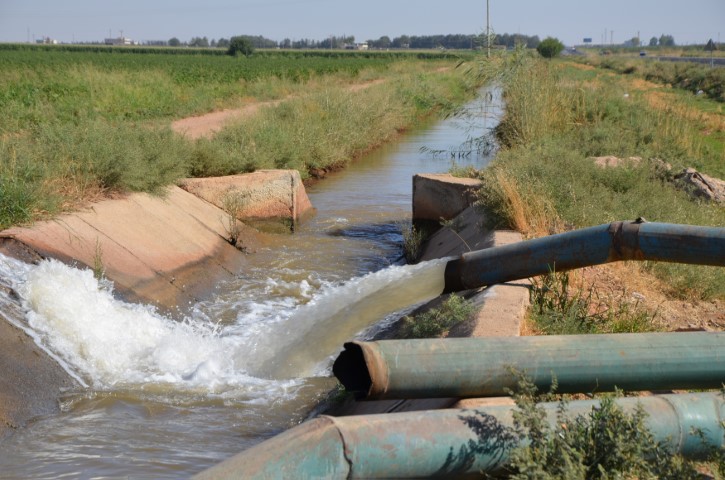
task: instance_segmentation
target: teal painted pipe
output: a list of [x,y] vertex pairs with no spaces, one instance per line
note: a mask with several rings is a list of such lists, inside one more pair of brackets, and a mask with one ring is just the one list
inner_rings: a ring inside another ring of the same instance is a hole
[[616,222],[503,246],[466,253],[447,264],[445,275],[445,292],[460,291],[545,274],[552,271],[561,271],[624,260],[649,260],[706,265],[725,266],[725,228],[707,227],[646,222],[639,220],[632,222]]
[[[512,430],[514,407],[499,405],[466,410],[453,409],[337,418],[324,416],[314,419],[253,447],[197,475],[195,479],[253,479],[320,478],[398,478],[459,477],[501,470],[508,462],[510,453],[519,443]],[[672,451],[691,459],[704,459],[713,448],[723,451],[723,399],[719,394],[704,393],[617,399],[617,404],[631,413],[639,404],[648,415],[647,422],[655,441],[668,442]],[[593,401],[573,401],[568,404],[569,416],[586,415],[599,405]],[[556,420],[558,403],[542,404],[552,425]],[[703,431],[704,438],[690,434],[693,430]]]
[[609,391],[619,388],[628,391],[686,389],[718,389],[725,383],[725,332],[683,332],[679,333],[657,333],[429,339],[347,343],[333,365],[333,372],[344,386],[359,398],[376,399],[503,396],[517,387],[517,379],[511,368],[526,374],[541,391],[548,391],[554,376],[558,383],[557,391],[561,393],[587,393]]

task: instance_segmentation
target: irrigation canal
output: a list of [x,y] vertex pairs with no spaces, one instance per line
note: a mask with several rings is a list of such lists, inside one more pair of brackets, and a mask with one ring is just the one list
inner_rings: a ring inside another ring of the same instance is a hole
[[[454,150],[470,136],[479,136],[495,124],[500,99],[484,91],[480,99],[468,105],[475,122],[452,118],[433,122],[370,154],[307,190],[317,214],[291,235],[273,235],[250,259],[252,268],[240,273],[237,281],[219,286],[213,298],[195,305],[184,318],[164,318],[148,306],[126,304],[114,299],[108,287],[98,284],[89,270],[81,271],[50,260],[33,267],[0,255],[0,283],[21,293],[21,303],[0,291],[0,310],[30,332],[84,385],[64,395],[61,414],[39,419],[5,439],[0,450],[0,478],[81,478],[112,477],[177,478],[192,475],[304,420],[336,383],[330,376],[330,361],[350,338],[369,338],[397,313],[442,292],[444,262],[431,262],[415,266],[403,266],[401,225],[410,219],[412,175],[447,171],[454,160],[450,154],[421,153],[421,149]],[[454,158],[457,165],[485,166],[487,154]]]

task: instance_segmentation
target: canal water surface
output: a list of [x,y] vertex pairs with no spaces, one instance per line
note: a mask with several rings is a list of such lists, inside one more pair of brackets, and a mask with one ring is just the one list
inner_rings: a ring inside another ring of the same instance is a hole
[[81,271],[50,260],[34,267],[0,256],[0,283],[19,292],[22,300],[18,306],[0,287],[0,308],[5,313],[19,311],[12,321],[33,335],[77,379],[79,387],[63,396],[60,414],[37,419],[0,444],[0,478],[185,478],[303,421],[337,383],[330,376],[331,361],[348,339],[369,337],[400,313],[442,292],[444,261],[408,266],[403,263],[401,225],[409,223],[413,174],[443,172],[455,165],[484,167],[489,157],[485,154],[455,155],[430,152],[456,150],[468,137],[484,135],[496,122],[499,99],[486,93],[467,106],[475,121],[452,118],[435,121],[375,151],[307,190],[317,214],[291,235],[274,235],[256,252],[249,256],[250,266],[233,281],[219,285],[212,299],[193,305],[183,318],[164,317],[148,306],[122,303],[113,297],[111,285],[98,284],[89,270]]

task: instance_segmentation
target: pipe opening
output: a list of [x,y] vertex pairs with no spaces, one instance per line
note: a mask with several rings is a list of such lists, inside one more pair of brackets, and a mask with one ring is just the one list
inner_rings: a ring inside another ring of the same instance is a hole
[[355,399],[361,399],[367,396],[372,386],[372,379],[366,364],[364,353],[362,348],[359,344],[352,342],[344,343],[344,349],[339,355],[335,361],[332,369],[335,376],[349,392],[353,393]]

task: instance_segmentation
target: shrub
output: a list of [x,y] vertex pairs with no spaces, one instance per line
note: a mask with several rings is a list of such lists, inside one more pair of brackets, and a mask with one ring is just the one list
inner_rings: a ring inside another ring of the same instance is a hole
[[557,56],[563,51],[564,45],[557,39],[552,37],[548,37],[539,43],[536,49],[541,56],[545,58],[552,58]]
[[[613,396],[606,396],[587,414],[571,418],[567,411],[567,402],[561,399],[554,427],[549,423],[545,409],[536,402],[542,397],[537,396],[536,389],[529,380],[522,378],[519,382],[519,391],[513,395],[518,408],[513,413],[515,431],[521,445],[512,451],[509,469],[512,473],[509,478],[517,480],[532,479],[540,480],[637,478],[644,479],[701,479],[693,464],[672,453],[668,444],[656,442],[646,424],[647,414],[641,407],[631,412],[627,412],[617,405]],[[552,395],[545,395],[544,400],[550,400]]]

